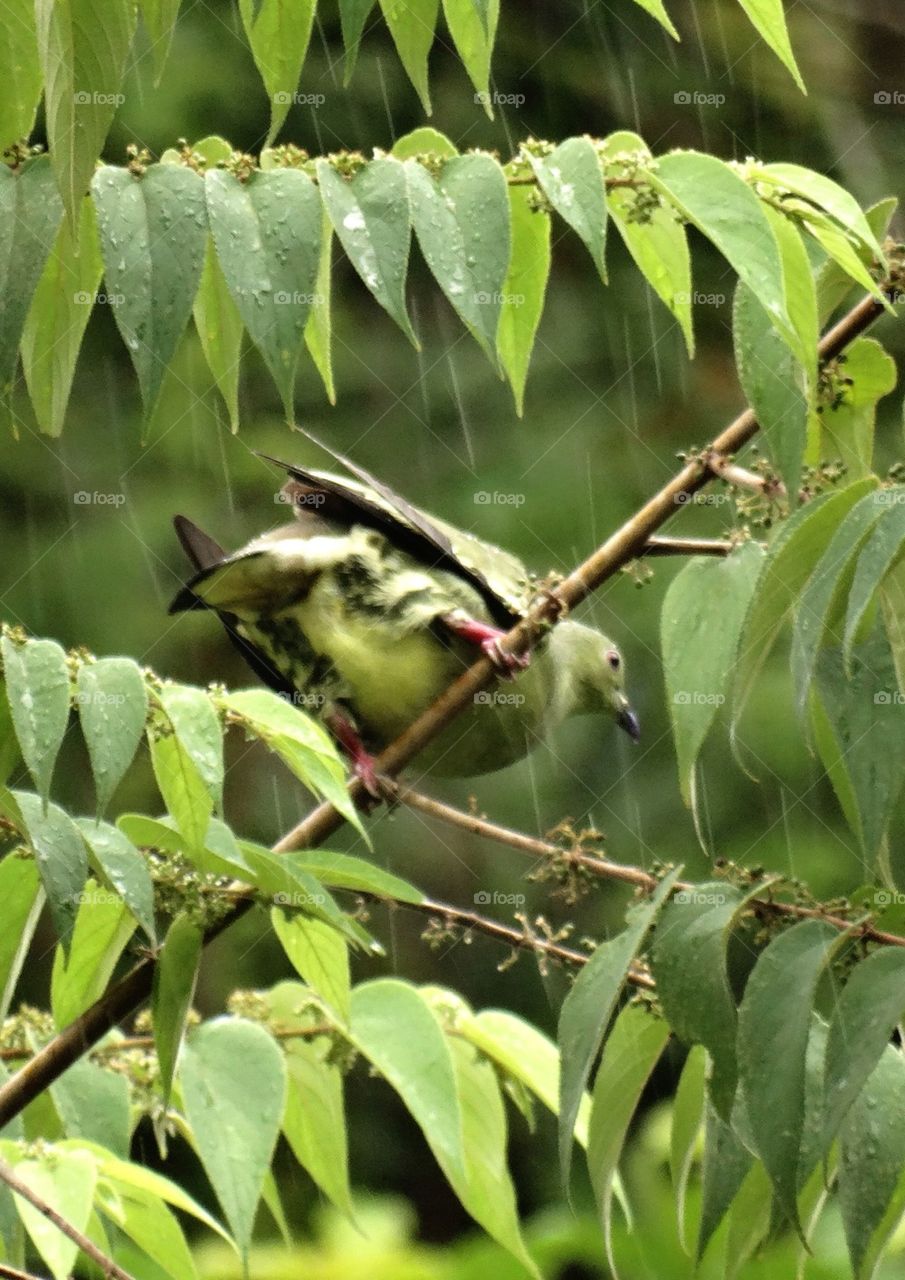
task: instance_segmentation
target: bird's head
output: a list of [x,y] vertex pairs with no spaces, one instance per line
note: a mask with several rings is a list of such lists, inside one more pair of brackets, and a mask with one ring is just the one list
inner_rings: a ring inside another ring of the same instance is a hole
[[589,627],[567,620],[554,629],[553,639],[567,651],[564,656],[571,678],[571,694],[578,711],[610,714],[621,728],[636,742],[640,740],[640,726],[638,718],[625,691],[625,664],[618,646],[601,633]]

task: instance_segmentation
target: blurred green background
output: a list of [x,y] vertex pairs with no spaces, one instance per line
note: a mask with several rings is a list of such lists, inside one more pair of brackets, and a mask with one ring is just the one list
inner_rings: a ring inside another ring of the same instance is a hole
[[[568,570],[669,476],[678,451],[704,444],[742,405],[731,353],[731,272],[693,235],[697,356],[689,362],[677,326],[649,291],[612,233],[609,288],[602,290],[576,237],[554,221],[554,266],[521,421],[508,392],[450,311],[413,248],[409,306],[424,349],[417,355],[339,255],[334,265],[334,350],[338,403],[329,407],[312,364],[302,360],[296,418],[419,504],[516,551],[540,572]],[[184,511],[230,548],[281,519],[272,471],[252,450],[318,464],[316,449],[284,426],[275,388],[253,351],[242,368],[240,433],[231,435],[193,333],[188,334],[144,440],[136,379],[107,307],[99,305],[89,325],[63,439],[37,435],[24,392],[17,401],[19,439],[4,444],[0,496],[0,613],[32,632],[105,654],[124,652],[176,679],[241,686],[253,682],[212,618],[199,613],[168,618],[166,606],[186,572],[170,519]],[[493,66],[498,118],[488,121],[455,55],[440,38],[430,59],[435,124],[460,147],[494,148],[507,160],[520,139],[637,128],[656,153],[675,146],[700,147],[722,157],[797,161],[835,176],[865,204],[899,192],[905,107],[905,14],[895,0],[801,0],[788,6],[789,30],[810,93],[803,97],[732,0],[669,6],[683,39],[677,45],[630,0],[505,0]],[[680,799],[659,655],[661,596],[681,562],[658,560],[643,585],[629,572],[613,580],[581,612],[621,643],[644,733],[637,749],[603,721],[576,721],[521,766],[467,783],[424,780],[426,790],[531,832],[545,832],[563,818],[603,831],[609,856],[631,863],[679,862],[700,878],[716,856],[791,872],[825,897],[868,879],[822,772],[807,751],[791,703],[785,654],[774,656],[740,731],[750,777],[729,758],[724,725],[704,754],[701,776],[703,849]],[[263,145],[270,112],[232,3],[188,1],[159,88],[141,37],[105,158],[119,163],[132,142],[152,151],[214,132],[252,153]],[[374,858],[436,896],[471,907],[478,892],[525,894],[527,914],[599,939],[621,919],[625,893],[605,888],[572,908],[525,877],[534,868],[517,854],[399,811],[373,817]],[[315,153],[384,147],[425,120],[382,22],[371,17],[352,87],[344,90],[338,15],[324,4],[299,87],[324,102],[293,107],[280,137]],[[424,1242],[447,1242],[472,1229],[390,1089],[358,1070],[347,1088],[355,1184],[411,1201],[413,1233]],[[358,978],[388,972],[456,987],[478,1006],[505,1005],[553,1033],[566,979],[540,976],[527,957],[500,973],[501,950],[484,939],[431,951],[419,940],[424,921],[401,912],[371,918],[389,953],[385,963],[359,961]],[[272,841],[306,810],[308,797],[265,752],[232,742],[226,818],[244,835]],[[197,1003],[209,1015],[235,986],[268,985],[289,971],[262,918],[249,917],[215,944],[204,967]],[[511,1149],[523,1208],[529,1216],[560,1202],[552,1120],[539,1116],[535,1135],[515,1117]],[[93,805],[86,762],[73,742],[59,774],[58,798],[79,812]],[[671,531],[704,535],[732,526],[733,506],[726,502],[679,510]],[[149,766],[138,766],[120,790],[120,808],[159,809]],[[299,1223],[318,1205],[307,1180],[287,1161],[282,1184]],[[881,409],[881,469],[900,454],[900,424],[891,398]],[[606,1273],[577,1242],[553,1266],[562,1279]],[[625,1263],[624,1275],[662,1275],[641,1242]],[[31,965],[24,995],[42,999],[49,950]],[[654,1077],[651,1099],[672,1089],[681,1056],[676,1053]],[[876,331],[900,356],[903,335],[886,319]],[[476,492],[521,494],[522,504],[475,502]],[[649,1149],[648,1174],[663,1164],[663,1143]],[[658,1185],[650,1185],[652,1223],[659,1220]],[[363,850],[348,832],[338,844]]]

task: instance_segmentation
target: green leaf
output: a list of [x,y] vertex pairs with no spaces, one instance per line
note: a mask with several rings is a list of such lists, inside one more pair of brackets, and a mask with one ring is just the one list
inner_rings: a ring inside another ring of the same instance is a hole
[[0,165],[0,400],[7,401],[12,389],[16,371],[18,350],[30,304],[55,239],[62,215],[62,209],[47,155],[28,160],[17,172],[5,164]]
[[840,457],[847,469],[847,473],[854,479],[870,474],[872,467],[877,402],[895,388],[897,378],[895,361],[874,339],[862,338],[851,344],[840,364],[840,374],[853,382],[843,387],[839,404],[826,406],[821,416],[821,457]]
[[[100,1178],[107,1181],[116,1194],[128,1194],[134,1196],[155,1196],[183,1212],[190,1214],[229,1243],[233,1243],[221,1224],[179,1186],[162,1175],[140,1165],[121,1160],[94,1143],[80,1141],[77,1147],[89,1150],[96,1160]],[[64,1142],[58,1145],[63,1149],[77,1145]]]
[[[749,18],[757,31],[789,71],[802,93],[806,93],[806,89],[796,62],[789,39],[782,0],[738,0],[742,8]],[[798,166],[769,166],[794,169]]]
[[422,126],[397,139],[389,154],[400,160],[412,159],[420,155],[429,155],[433,157],[452,158],[459,154],[457,148],[446,135],[429,126]]
[[826,642],[836,638],[834,625],[837,611],[841,620],[841,608],[852,582],[857,555],[878,520],[898,494],[905,496],[905,486],[866,494],[850,508],[838,526],[799,596],[791,656],[791,667],[797,693],[799,708],[803,708],[811,686],[820,648]]
[[265,145],[270,146],[285,120],[297,89],[310,39],[317,0],[240,0],[239,7],[242,21],[251,49],[255,64],[261,76],[271,104],[271,122]]
[[825,175],[795,164],[772,163],[753,166],[752,175],[760,182],[767,181],[782,190],[790,192],[818,206],[847,232],[860,240],[864,248],[883,265],[884,261],[883,250],[867,217],[853,196]]
[[[832,314],[844,301],[853,288],[855,284],[848,272],[844,271],[834,259],[826,257],[819,269],[817,276],[817,283],[820,323],[824,325]],[[888,232],[890,222],[896,210],[898,202],[894,196],[876,203],[865,211],[865,218],[875,238],[882,240]]]
[[[88,1152],[55,1149],[52,1154],[18,1162],[14,1171],[26,1186],[78,1231],[84,1232],[91,1212],[97,1173],[95,1161]],[[56,1280],[68,1280],[79,1251],[78,1245],[66,1236],[32,1204],[16,1196],[16,1204],[25,1227],[35,1247]]]
[[328,215],[325,210],[322,215],[322,230],[321,249],[314,298],[304,333],[306,346],[324,385],[330,405],[337,403],[333,371],[332,352],[331,280],[333,231]]
[[290,962],[303,979],[324,1002],[340,1022],[347,1023],[350,1015],[350,981],[348,944],[335,928],[322,921],[298,912],[290,914],[277,906],[271,910],[271,924]]
[[56,642],[49,640],[29,640],[20,647],[5,633],[0,643],[8,698],[13,722],[23,759],[45,804],[49,793],[55,763],[68,724],[69,708],[69,677],[66,654]]
[[293,854],[277,854],[261,846],[245,843],[243,854],[252,874],[244,876],[277,905],[296,909],[324,922],[357,944],[361,941],[357,928],[357,923],[343,913],[320,881],[296,865]]
[[905,1009],[905,954],[897,948],[884,948],[871,954],[856,966],[835,1001],[826,1048],[824,1144],[828,1146],[858,1095],[877,1065]]
[[380,5],[404,68],[421,101],[422,107],[427,115],[431,115],[431,106],[428,81],[428,57],[434,38],[440,0],[380,0]]
[[677,869],[663,879],[649,899],[632,907],[627,916],[627,927],[621,934],[600,944],[582,969],[563,1003],[559,1018],[558,1035],[562,1064],[559,1110],[559,1154],[564,1185],[568,1186],[574,1130],[585,1088],[631,964],[643,944],[647,934],[669,896],[679,873]]
[[115,1191],[102,1177],[99,1182],[96,1200],[97,1208],[174,1280],[198,1280],[198,1274],[187,1241],[176,1217],[156,1195],[135,1191],[131,1188],[120,1188]]
[[742,629],[742,636],[735,670],[733,724],[735,728],[765,661],[770,652],[804,585],[840,522],[855,503],[876,487],[877,481],[866,480],[847,486],[840,491],[819,496],[801,508],[781,525],[769,548]]
[[180,1075],[186,1115],[193,1132],[201,1159],[246,1263],[257,1206],[280,1128],[286,1096],[286,1069],[284,1058],[273,1039],[259,1024],[237,1019],[219,1019],[197,1028],[187,1040]]
[[64,810],[52,803],[45,806],[35,794],[16,791],[12,793],[17,801],[37,863],[56,930],[62,945],[67,951],[75,922],[81,893],[88,875],[88,861],[86,848],[78,828]]
[[702,1165],[702,1203],[695,1257],[701,1259],[711,1238],[726,1215],[754,1162],[754,1157],[743,1144],[732,1127],[721,1119],[713,1106],[709,1102],[705,1109],[705,1138]]
[[208,171],[205,178],[209,219],[216,245],[218,261],[246,329],[260,351],[280,393],[287,418],[292,419],[295,378],[301,343],[316,283],[321,245],[321,208],[316,187],[300,170],[285,168],[253,173],[245,183],[223,170]]
[[900,560],[895,567],[887,574],[878,592],[879,600],[883,619],[891,649],[900,692],[905,692],[905,564]]
[[510,266],[503,288],[503,300],[497,335],[497,352],[513,390],[518,416],[523,416],[524,393],[535,337],[543,309],[551,262],[550,219],[546,213],[533,207],[530,188],[511,186],[509,192],[512,249]]
[[165,683],[160,690],[159,697],[165,713],[176,736],[190,758],[207,789],[216,811],[222,810],[224,772],[223,749],[223,732],[218,715],[208,694],[203,690],[189,686]]
[[726,1239],[726,1265],[725,1280],[734,1280],[768,1233],[771,1222],[771,1209],[774,1203],[772,1186],[763,1165],[758,1162],[748,1171],[729,1209],[729,1218]]
[[727,967],[727,949],[733,932],[750,898],[763,889],[762,884],[743,895],[727,882],[711,882],[678,891],[666,905],[657,924],[651,955],[651,966],[665,1017],[678,1037],[687,1044],[703,1044],[713,1062],[708,1092],[720,1116],[729,1122],[737,1081],[736,1043],[737,1013]]
[[[846,662],[850,662],[852,647],[859,634],[864,619],[879,587],[888,573],[899,560],[905,541],[905,491],[891,495],[898,498],[877,520],[859,555],[846,610],[843,651]],[[877,493],[877,502],[882,502],[884,491]]]
[[139,0],[139,7],[144,24],[151,42],[151,52],[154,69],[154,81],[155,87],[159,85],[169,53],[179,14],[181,0]]
[[120,89],[136,23],[136,8],[132,0],[35,0],[38,45],[45,86],[46,123],[50,156],[65,210],[73,227],[118,105],[123,99]]
[[529,153],[528,157],[540,187],[552,206],[583,241],[603,282],[607,282],[606,248],[607,208],[603,172],[596,146],[588,136],[567,139],[546,156],[537,156]]
[[[350,855],[324,850],[300,850],[281,855],[279,860],[291,866],[295,872],[307,873],[327,887],[367,893],[416,905],[425,901],[424,893],[409,883],[366,860]],[[250,849],[258,853],[271,851],[242,841],[239,849]]]
[[895,693],[897,686],[895,665],[885,633],[877,629],[866,642],[854,648],[850,661],[851,676],[847,677],[841,651],[835,648],[823,650],[818,663],[814,695],[819,698],[832,731],[832,743],[818,743],[824,764],[838,792],[840,787],[834,770],[840,770],[847,781],[839,797],[848,821],[852,815],[845,802],[854,802],[854,826],[867,861],[875,859],[901,794],[905,753],[905,719]]
[[645,1085],[669,1039],[669,1026],[643,1007],[629,1005],[620,1014],[607,1041],[595,1080],[589,1126],[587,1161],[596,1200],[602,1216],[605,1245],[610,1263],[613,1268],[610,1234],[610,1218],[614,1179],[628,1128]]
[[128,769],[143,734],[147,713],[148,701],[144,678],[138,665],[130,658],[100,658],[95,663],[83,663],[78,669],[76,698],[82,728],[91,762],[97,796],[97,811],[99,815],[105,811],[120,781]]
[[500,165],[486,153],[475,153],[446,160],[436,181],[416,159],[406,162],[413,223],[420,248],[436,281],[463,322],[494,363],[504,284],[510,264],[510,208],[506,181]]
[[661,636],[666,687],[677,752],[682,797],[690,807],[696,808],[695,767],[700,750],[728,693],[735,668],[743,623],[765,558],[763,550],[755,542],[748,542],[723,559],[695,557],[675,576],[666,593],[661,614]]
[[67,1138],[82,1138],[96,1142],[123,1159],[128,1159],[130,1135],[130,1102],[128,1080],[119,1072],[105,1069],[95,1061],[84,1058],[71,1065],[49,1088]]
[[76,822],[89,849],[91,860],[96,870],[121,898],[133,917],[152,943],[156,940],[154,913],[154,886],[147,861],[122,831],[110,824],[82,818]]
[[238,393],[241,349],[244,326],[217,258],[213,238],[209,237],[207,244],[204,265],[193,307],[193,315],[203,354],[217,389],[226,407],[232,431],[237,432],[239,425]]
[[190,856],[204,848],[204,842],[213,810],[213,802],[208,788],[178,737],[173,733],[163,732],[159,726],[148,732],[153,770],[163,801],[188,845]]
[[345,53],[345,62],[344,85],[349,85],[357,63],[361,39],[365,24],[377,0],[339,0],[342,36]]
[[59,945],[56,950],[51,980],[51,1008],[56,1026],[60,1030],[72,1022],[102,995],[123,950],[134,932],[135,922],[119,897],[89,878],[80,894],[80,902],[68,954]]
[[4,39],[0,44],[0,151],[31,134],[43,86],[37,44],[34,0],[9,0],[5,7]]
[[103,270],[94,205],[86,196],[83,200],[77,243],[68,221],[61,222],[54,245],[34,292],[22,335],[21,352],[24,372],[36,418],[42,431],[55,438],[61,434],[71,391],[75,368],[85,329],[91,314]]
[[476,91],[475,101],[483,105],[489,118],[493,120],[493,105],[490,90],[490,77],[491,59],[499,16],[499,0],[483,0],[483,13],[479,13],[473,0],[443,0],[444,16],[457,52]]
[[905,1158],[905,1066],[900,1048],[888,1046],[850,1110],[840,1134],[839,1201],[852,1267],[857,1280],[868,1280],[875,1275],[878,1261],[905,1208],[905,1186],[902,1175]]
[[11,854],[0,860],[0,900],[3,904],[4,927],[0,932],[0,1020],[5,1019],[40,916],[44,901],[37,867],[34,860]]
[[408,983],[389,978],[372,980],[358,986],[352,991],[350,1040],[395,1089],[422,1130],[448,1178],[466,1178],[466,1159],[463,1147],[463,1125],[449,1044],[435,1016],[421,994]]
[[465,1165],[463,1174],[445,1163],[439,1150],[437,1155],[446,1175],[463,1206],[491,1237],[509,1251],[536,1280],[540,1280],[540,1272],[528,1252],[520,1230],[515,1191],[506,1161],[507,1134],[506,1113],[493,1066],[471,1045],[451,1036],[448,1042],[455,1074],[455,1084],[462,1121],[462,1139]]
[[[508,1011],[491,1009],[472,1014],[466,1007],[464,1012],[456,1015],[455,1030],[499,1066],[508,1077],[518,1081],[534,1094],[554,1115],[558,1114],[560,1087],[560,1059],[556,1045],[533,1025]],[[575,1139],[583,1148],[587,1143],[587,1126],[591,1099],[585,1095],[580,1106],[575,1128]]]
[[668,15],[664,6],[662,0],[635,0],[636,4],[646,12],[658,20],[667,32],[676,39],[680,39],[679,34]]
[[153,976],[152,1019],[163,1101],[167,1104],[186,1027],[186,1021],[194,997],[203,943],[203,934],[197,923],[186,914],[180,914],[171,924],[158,957]]
[[153,164],[138,179],[127,169],[104,165],[92,180],[92,192],[98,215],[106,285],[118,327],[136,371],[147,417],[157,401],[165,374],[189,320],[204,261],[207,226],[203,180],[187,166]]
[[219,703],[243,722],[247,730],[280,756],[296,776],[317,795],[327,799],[364,835],[361,819],[347,791],[345,767],[332,740],[318,722],[271,691],[262,688],[229,693],[219,699]]
[[705,1115],[707,1055],[702,1045],[694,1045],[688,1054],[677,1087],[672,1109],[670,1136],[670,1174],[676,1202],[677,1224],[682,1245],[686,1252],[691,1251],[686,1210],[686,1193],[696,1150]]
[[786,305],[783,264],[776,238],[759,200],[740,174],[717,157],[693,151],[672,153],[660,158],[651,174],[652,185],[669,199],[719,250],[765,309],[774,325],[794,352],[797,348],[797,338],[791,326]]
[[[286,1105],[282,1122],[283,1131],[296,1158],[320,1188],[345,1215],[352,1219],[353,1209],[349,1181],[346,1127],[343,1099],[343,1075],[337,1063],[331,1060],[332,1040],[328,1037],[301,1037],[281,1040],[288,1076]],[[311,992],[299,983],[287,981],[276,985],[265,996],[270,1023],[276,1032],[300,1030],[322,1019],[311,1007]]]
[[821,920],[804,920],[778,935],[759,957],[748,980],[739,1010],[738,1057],[740,1080],[751,1133],[785,1215],[800,1232],[797,1203],[799,1154],[804,1128],[806,1059],[811,1013],[818,981],[842,935]]
[[321,196],[330,219],[349,259],[370,292],[401,328],[417,350],[419,345],[407,313],[405,291],[411,236],[409,198],[406,172],[399,160],[386,156],[374,160],[362,167],[352,179],[342,177],[327,159],[318,159],[316,167]]
[[[691,265],[686,230],[675,218],[671,209],[659,206],[637,218],[639,192],[629,187],[613,186],[607,190],[607,207],[617,229],[639,270],[679,323],[684,336],[689,356],[694,354]],[[653,162],[650,152],[640,135],[627,131],[610,134],[601,144],[600,151],[606,166],[605,174],[618,180],[634,173],[637,159],[649,165]]]

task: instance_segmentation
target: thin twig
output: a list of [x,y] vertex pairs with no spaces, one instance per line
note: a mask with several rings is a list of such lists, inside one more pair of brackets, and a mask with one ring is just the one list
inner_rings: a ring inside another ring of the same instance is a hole
[[[627,883],[651,893],[659,884],[658,877],[639,868],[614,862],[600,855],[589,854],[579,849],[569,849],[551,842],[526,835],[455,808],[404,785],[396,784],[393,795],[403,803],[438,820],[505,845],[533,858],[556,859],[582,868],[599,878]],[[874,928],[866,922],[858,923],[828,912],[820,906],[809,907],[765,897],[750,899],[749,907],[762,916],[777,915],[798,919],[819,919],[842,931],[851,931],[854,936],[888,946],[905,947],[905,937]],[[694,892],[694,882],[676,881],[674,892]]]
[[645,558],[653,556],[728,556],[736,547],[738,543],[726,539],[689,537],[685,538],[659,536],[648,539],[641,553]]
[[739,465],[724,455],[715,452],[711,452],[704,456],[710,470],[721,479],[734,486],[770,496],[785,496],[787,491],[783,482],[777,478],[771,479]]
[[6,1263],[0,1262],[0,1277],[10,1280],[40,1280],[40,1278],[32,1274],[14,1267]]
[[[683,468],[552,592],[543,596],[529,614],[506,635],[502,646],[514,652],[524,652],[558,619],[640,554],[651,536],[670,520],[687,498],[708,483],[714,474],[700,456],[685,464]],[[0,1129],[111,1029],[150,996],[155,960],[149,957],[140,962],[81,1015],[59,1033],[33,1059],[0,1088]],[[392,778],[405,766],[496,678],[496,667],[483,655],[393,742],[375,760],[376,769],[382,774]],[[824,361],[834,358],[884,312],[883,303],[867,295],[820,340],[819,355]],[[273,846],[275,853],[319,846],[346,821],[338,809],[322,803]],[[759,427],[753,412],[747,408],[713,441],[710,454],[734,455],[755,435]],[[247,910],[250,902],[240,903],[209,932],[206,941],[212,940]],[[357,779],[348,786],[352,798],[363,799],[363,788]]]
[[48,1203],[19,1178],[11,1167],[0,1159],[0,1180],[6,1184],[11,1191],[25,1200],[55,1226],[89,1258],[99,1266],[104,1276],[112,1280],[136,1280],[133,1276],[124,1270],[111,1258],[100,1250],[91,1240],[64,1218]]

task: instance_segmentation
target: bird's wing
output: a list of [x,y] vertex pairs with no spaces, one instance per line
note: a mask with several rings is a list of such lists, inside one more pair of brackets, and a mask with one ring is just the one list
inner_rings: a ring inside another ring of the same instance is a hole
[[353,461],[314,440],[357,478],[353,480],[317,470],[307,470],[264,454],[259,455],[283,468],[296,484],[296,509],[303,505],[306,496],[323,499],[317,509],[322,518],[346,524],[362,524],[381,531],[391,543],[427,565],[447,570],[468,581],[479,591],[495,619],[506,626],[525,614],[533,594],[530,576],[521,561],[512,554],[418,509]]
[[[218,611],[218,615],[232,643],[257,677],[266,685],[277,692],[289,696],[295,692],[294,687],[278,670],[263,651],[242,635],[238,628],[238,620],[234,615],[224,611]],[[174,526],[181,545],[197,573],[212,569],[227,558],[227,553],[217,542],[186,517],[177,514],[174,518]],[[176,604],[190,589],[184,587],[171,606],[170,612],[177,612]],[[181,607],[194,607],[192,602]]]

